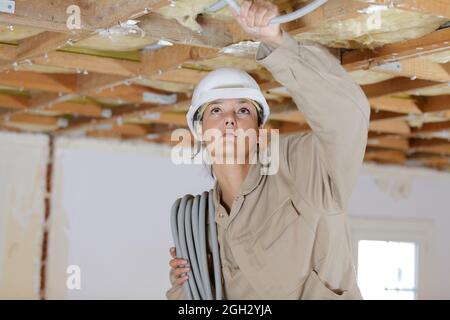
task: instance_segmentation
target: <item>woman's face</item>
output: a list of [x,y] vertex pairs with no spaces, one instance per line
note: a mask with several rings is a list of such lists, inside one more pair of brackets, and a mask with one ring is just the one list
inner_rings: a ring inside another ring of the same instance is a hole
[[255,106],[248,99],[223,99],[214,101],[204,110],[202,121],[202,136],[207,146],[209,152],[215,159],[227,157],[227,159],[233,158],[236,162],[238,157],[244,157],[246,162],[250,152],[256,144],[258,135],[258,114]]

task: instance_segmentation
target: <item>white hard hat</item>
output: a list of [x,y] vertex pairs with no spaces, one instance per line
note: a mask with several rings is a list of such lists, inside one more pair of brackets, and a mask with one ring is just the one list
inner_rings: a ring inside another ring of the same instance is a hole
[[231,68],[219,68],[207,74],[198,84],[194,90],[190,107],[186,116],[189,128],[197,138],[194,126],[194,115],[200,107],[206,103],[219,99],[237,99],[242,98],[256,101],[261,106],[263,114],[262,121],[262,125],[266,122],[270,114],[270,110],[266,100],[261,91],[257,82],[246,72],[239,69]]

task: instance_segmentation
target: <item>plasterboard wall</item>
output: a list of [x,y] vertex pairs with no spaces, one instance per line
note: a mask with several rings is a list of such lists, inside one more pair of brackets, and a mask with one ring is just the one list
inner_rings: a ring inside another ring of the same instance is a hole
[[0,133],[0,299],[39,299],[42,240],[44,229],[45,206],[44,201],[46,190],[46,168],[48,156],[48,139],[46,135],[37,135],[6,133]]

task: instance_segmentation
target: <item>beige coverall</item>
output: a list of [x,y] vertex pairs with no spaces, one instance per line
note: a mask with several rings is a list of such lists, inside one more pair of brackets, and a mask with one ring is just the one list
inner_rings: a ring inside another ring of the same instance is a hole
[[[256,60],[268,69],[279,83],[288,89],[298,107],[305,116],[313,132],[294,134],[280,137],[279,172],[274,175],[263,175],[260,171],[260,164],[253,164],[234,202],[229,215],[219,201],[220,192],[217,181],[214,186],[214,199],[224,287],[224,298],[229,299],[361,299],[352,258],[346,210],[347,203],[357,179],[363,160],[367,139],[370,110],[368,101],[361,89],[341,66],[339,62],[325,47],[308,40],[297,41],[284,31],[282,44],[274,50],[263,43],[258,48]],[[185,299],[183,287],[176,285],[174,276],[170,274],[172,286],[166,293],[167,299]]]

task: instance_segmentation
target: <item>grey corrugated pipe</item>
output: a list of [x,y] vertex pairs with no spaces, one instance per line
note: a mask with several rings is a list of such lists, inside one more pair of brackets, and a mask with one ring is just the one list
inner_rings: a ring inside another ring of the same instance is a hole
[[[189,261],[191,270],[188,274],[188,280],[183,285],[188,300],[222,300],[222,280],[220,257],[217,235],[217,231],[215,219],[215,212],[213,202],[213,195],[212,190],[193,197],[192,195],[186,195],[182,198],[177,199],[173,205],[171,211],[171,229],[178,257]],[[207,231],[206,226],[208,221],[209,227],[208,238],[210,247],[212,252],[215,294],[214,296],[211,289],[211,279],[208,266],[207,247],[206,239]]]
[[[273,18],[268,24],[280,24],[292,21],[300,18],[306,15],[315,10],[319,7],[326,3],[329,0],[316,0],[301,8],[291,13]],[[234,0],[220,0],[206,9],[206,12],[214,12],[220,10],[228,4],[235,12],[240,13],[240,7],[238,3]]]

